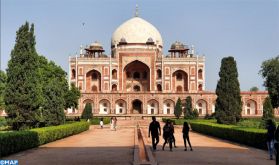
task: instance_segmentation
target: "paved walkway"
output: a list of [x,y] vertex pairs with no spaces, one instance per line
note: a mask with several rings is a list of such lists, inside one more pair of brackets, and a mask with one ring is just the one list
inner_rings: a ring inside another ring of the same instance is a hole
[[122,127],[116,130],[118,131],[111,131],[108,126],[106,128],[102,129],[96,126],[91,126],[89,131],[53,142],[43,145],[38,148],[25,151],[3,158],[4,159],[8,159],[19,160],[19,165],[84,165],[90,164],[99,165],[109,165],[107,164],[122,165],[131,164],[133,161],[134,137],[134,128],[127,128],[122,126],[130,125],[134,125],[134,121],[123,121],[119,123]]
[[[99,165],[115,164],[119,165],[132,164],[133,160],[134,134],[134,127],[137,121],[131,120],[129,121],[119,121],[118,123],[119,127],[117,131],[111,131],[108,126],[103,129],[91,126],[89,131],[47,144],[43,145],[38,148],[24,151],[1,159],[14,159],[19,160],[19,165],[35,165],[56,164],[60,165],[89,164]],[[188,164],[224,164],[228,165],[232,164],[245,165],[249,164],[258,165],[272,165],[276,162],[268,160],[268,154],[264,151],[235,144],[229,142],[214,138],[191,132],[190,137],[194,151],[184,151],[183,142],[181,135],[181,128],[175,128],[175,135],[178,148],[174,148],[172,153],[167,146],[163,152],[161,149],[163,141],[160,136],[159,150],[153,154],[160,165],[165,164],[171,165]],[[140,122],[144,131],[144,136],[147,140],[147,128],[149,121],[143,121],[145,122]],[[149,145],[151,139],[148,139]]]
[[[184,146],[182,134],[182,127],[176,127],[175,132],[176,144],[178,148],[173,148],[173,152],[170,152],[167,144],[164,151],[162,151],[163,138],[161,136],[158,149],[154,154],[155,158],[160,165],[178,165],[182,164],[201,165],[207,164],[220,165],[224,164],[225,165],[274,165],[276,161],[269,160],[267,151],[265,151],[245,146],[241,146],[227,141],[215,138],[192,132],[190,132],[190,140],[194,151],[189,151],[189,147],[187,143],[188,151],[184,151]],[[147,140],[151,147],[151,138],[148,138],[147,129],[144,129],[144,136]],[[142,125],[146,125],[145,121]],[[161,127],[163,127],[163,123],[161,123]]]

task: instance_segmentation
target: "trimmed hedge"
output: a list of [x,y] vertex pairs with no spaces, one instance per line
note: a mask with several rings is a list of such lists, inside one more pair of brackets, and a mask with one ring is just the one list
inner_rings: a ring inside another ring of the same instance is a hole
[[69,136],[85,131],[89,129],[89,123],[85,122],[76,122],[74,123],[56,126],[32,129],[28,131],[16,131],[6,132],[0,133],[0,157],[28,149],[47,143]]
[[267,149],[266,144],[266,130],[263,129],[249,128],[238,127],[233,125],[226,125],[213,123],[209,123],[196,121],[189,121],[190,124],[193,131],[208,135],[217,137],[219,138],[228,140],[243,144],[254,147],[262,149]]
[[[93,117],[90,121],[91,125],[99,125],[100,123],[100,118],[97,118]],[[110,122],[110,118],[108,117],[103,117],[103,121],[104,125],[107,124],[111,123]]]

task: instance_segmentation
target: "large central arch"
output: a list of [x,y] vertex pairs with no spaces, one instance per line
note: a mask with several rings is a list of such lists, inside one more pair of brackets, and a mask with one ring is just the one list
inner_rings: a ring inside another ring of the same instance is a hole
[[131,92],[137,92],[150,91],[150,68],[144,63],[140,61],[136,60],[128,64],[124,67],[124,81],[123,83],[124,87],[124,91]]

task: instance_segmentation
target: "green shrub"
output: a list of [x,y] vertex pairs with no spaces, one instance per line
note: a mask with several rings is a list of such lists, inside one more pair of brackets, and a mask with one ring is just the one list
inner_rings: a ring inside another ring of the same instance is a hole
[[193,131],[208,135],[214,136],[219,138],[228,140],[243,144],[262,149],[266,149],[266,130],[262,129],[250,128],[239,127],[232,125],[226,125],[207,122],[201,121],[190,121],[190,124]]
[[92,107],[91,103],[86,103],[86,104],[81,116],[81,119],[87,119],[85,120],[92,119],[93,116],[92,111]]
[[217,119],[215,118],[216,114],[215,112],[210,115],[208,114],[205,115],[204,119],[209,119],[207,120],[212,119]]
[[0,117],[0,127],[5,126],[7,126],[7,122],[5,118],[6,117]]
[[12,127],[10,126],[1,126],[0,128],[0,132],[3,131],[8,131],[12,130]]
[[28,131],[15,131],[0,133],[0,157],[10,154],[25,150],[31,148],[60,139],[69,136],[85,131],[89,129],[89,124],[86,122],[76,122],[74,123],[56,126],[32,129]]
[[0,135],[0,157],[13,153],[14,153],[31,148],[38,146],[38,135],[36,132],[28,131],[16,131],[12,132],[8,132],[2,133]]
[[182,113],[182,105],[181,100],[179,97],[178,99],[175,106],[174,110],[174,114],[177,119],[180,118],[180,117]]
[[[93,118],[90,120],[90,124],[93,125],[99,125],[100,123],[100,118]],[[104,117],[103,120],[104,125],[107,124],[111,123],[110,122],[110,118],[108,117]]]
[[64,138],[65,137],[80,133],[89,129],[89,124],[85,122],[74,122],[76,123],[67,124],[58,126],[41,128],[33,129],[31,131],[37,132],[39,137],[39,144],[41,145],[53,141]]
[[260,126],[261,120],[249,119],[243,119],[239,121],[236,125],[241,127],[252,128],[261,128]]
[[196,119],[199,117],[199,113],[197,109],[195,108],[193,111],[193,118]]

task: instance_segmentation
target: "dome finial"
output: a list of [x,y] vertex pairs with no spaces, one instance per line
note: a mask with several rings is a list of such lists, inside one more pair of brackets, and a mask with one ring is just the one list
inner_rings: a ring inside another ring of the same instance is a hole
[[139,15],[138,9],[138,5],[136,4],[135,17],[138,17]]

